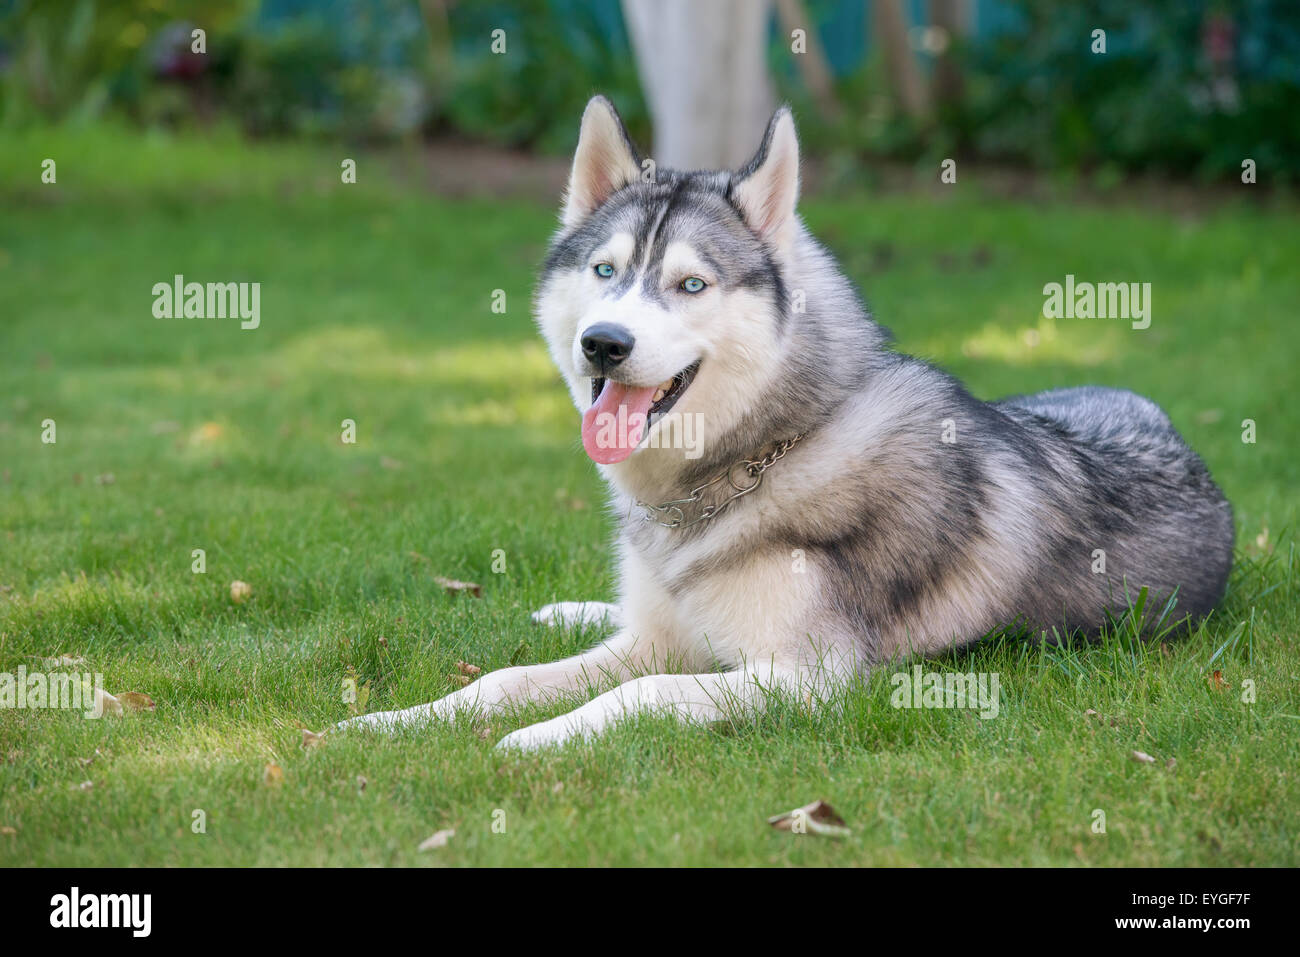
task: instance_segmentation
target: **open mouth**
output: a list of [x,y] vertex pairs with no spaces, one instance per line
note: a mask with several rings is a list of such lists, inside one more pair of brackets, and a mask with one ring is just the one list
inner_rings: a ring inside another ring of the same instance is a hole
[[700,366],[699,360],[657,386],[635,386],[597,376],[592,381],[592,405],[583,413],[582,434],[584,448],[592,460],[600,464],[614,464],[625,460],[637,448],[656,417],[662,417],[679,399],[689,386]]
[[[654,392],[651,403],[646,413],[647,418],[665,413],[672,407],[690,385],[701,364],[697,361],[669,379],[659,384]],[[593,404],[598,400],[607,382],[606,378],[598,377],[592,379],[592,398]]]

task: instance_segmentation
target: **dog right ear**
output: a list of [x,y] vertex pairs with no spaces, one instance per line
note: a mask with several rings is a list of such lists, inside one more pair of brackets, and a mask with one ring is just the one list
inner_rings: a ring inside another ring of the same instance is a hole
[[591,99],[585,108],[562,214],[564,227],[572,227],[589,215],[621,187],[638,179],[640,174],[639,160],[622,123],[611,102],[603,96],[597,95]]
[[729,193],[749,225],[756,233],[781,248],[788,244],[792,234],[799,191],[799,148],[793,118],[789,108],[783,106],[774,113],[757,154],[747,167],[737,173]]

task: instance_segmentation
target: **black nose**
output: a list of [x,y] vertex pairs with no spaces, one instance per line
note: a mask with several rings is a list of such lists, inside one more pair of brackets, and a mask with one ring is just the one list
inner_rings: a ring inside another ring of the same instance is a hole
[[635,341],[629,330],[622,326],[611,323],[597,323],[586,330],[581,338],[581,346],[584,354],[588,360],[595,364],[603,371],[622,362],[630,355]]

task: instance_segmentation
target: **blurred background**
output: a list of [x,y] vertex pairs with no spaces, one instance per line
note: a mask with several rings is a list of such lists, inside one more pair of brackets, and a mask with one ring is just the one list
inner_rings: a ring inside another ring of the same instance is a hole
[[[423,141],[481,145],[544,156],[561,155],[572,147],[576,117],[593,90],[615,100],[635,138],[665,165],[718,165],[742,162],[775,101],[795,105],[805,143],[831,174],[859,171],[864,158],[933,165],[949,157],[1085,176],[1103,186],[1131,174],[1152,174],[1184,180],[1237,180],[1243,157],[1253,158],[1274,187],[1300,176],[1300,5],[1290,0],[1092,0],[1071,4],[1042,0],[478,0],[0,0],[0,129],[53,120],[81,123],[112,115],[143,127],[181,128],[233,124],[250,137],[320,137],[373,143]],[[206,53],[192,50],[194,28],[205,30]],[[1095,51],[1097,29],[1104,29],[1104,54]]]

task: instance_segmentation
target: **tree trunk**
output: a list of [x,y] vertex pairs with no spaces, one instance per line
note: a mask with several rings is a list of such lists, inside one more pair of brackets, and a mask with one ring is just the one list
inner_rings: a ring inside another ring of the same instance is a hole
[[771,0],[623,0],[623,9],[655,131],[653,158],[660,165],[675,168],[733,168],[746,163],[757,149],[775,102],[765,63]]
[[841,112],[834,93],[833,78],[818,34],[802,0],[776,0],[778,13],[784,35],[784,43],[790,48],[792,31],[798,27],[806,32],[806,51],[795,56],[795,61],[804,82],[823,117],[829,119],[839,118]]
[[933,25],[944,30],[947,40],[946,47],[937,59],[933,76],[933,95],[935,104],[955,104],[962,100],[964,93],[964,79],[959,65],[953,54],[954,48],[967,34],[967,0],[930,0],[930,18]]
[[923,118],[928,112],[926,92],[918,66],[912,53],[901,0],[875,0],[872,11],[878,42],[884,57],[891,88],[901,111],[914,118]]

